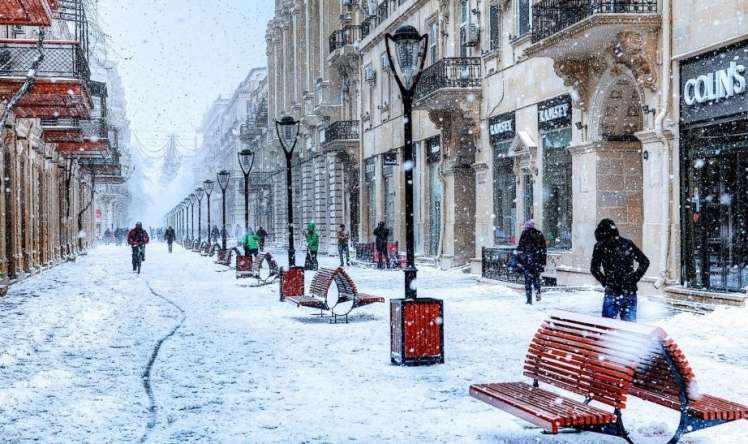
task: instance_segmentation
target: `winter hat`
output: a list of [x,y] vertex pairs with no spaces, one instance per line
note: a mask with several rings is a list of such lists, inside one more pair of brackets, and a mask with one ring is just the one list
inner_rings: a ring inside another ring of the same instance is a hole
[[531,219],[526,222],[525,227],[526,229],[535,228],[535,221],[532,219]]
[[601,242],[619,237],[620,235],[618,230],[615,224],[611,219],[605,218],[600,221],[595,231],[595,235],[596,241]]

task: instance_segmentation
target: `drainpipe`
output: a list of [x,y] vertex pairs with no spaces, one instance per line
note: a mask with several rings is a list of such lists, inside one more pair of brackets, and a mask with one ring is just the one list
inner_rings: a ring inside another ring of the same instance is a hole
[[654,285],[658,289],[662,288],[666,283],[669,276],[669,265],[672,233],[671,224],[671,194],[672,190],[670,168],[670,153],[671,149],[670,140],[665,136],[664,122],[668,115],[670,102],[671,70],[671,58],[672,50],[671,46],[672,28],[671,21],[672,9],[671,0],[663,0],[662,21],[662,72],[661,76],[662,82],[662,90],[660,111],[655,119],[655,134],[661,141],[663,145],[662,166],[662,182],[665,189],[664,198],[662,204],[663,224],[667,234],[661,237],[659,272],[659,276]]

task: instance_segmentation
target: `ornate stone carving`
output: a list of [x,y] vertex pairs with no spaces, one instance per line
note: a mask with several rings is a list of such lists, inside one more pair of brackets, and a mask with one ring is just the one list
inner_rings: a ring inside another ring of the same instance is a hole
[[657,85],[657,79],[656,68],[654,64],[656,48],[640,33],[631,31],[624,31],[618,33],[611,49],[611,52],[616,63],[620,63],[630,69],[638,83],[656,93]]
[[563,81],[565,86],[572,89],[574,93],[572,95],[574,105],[586,111],[589,102],[590,84],[590,80],[595,78],[602,74],[607,67],[607,63],[603,58],[597,57],[586,57],[586,58],[554,60],[554,71]]

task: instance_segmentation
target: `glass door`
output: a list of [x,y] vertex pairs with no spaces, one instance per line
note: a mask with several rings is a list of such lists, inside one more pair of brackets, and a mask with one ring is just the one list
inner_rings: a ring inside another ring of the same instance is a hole
[[430,211],[429,214],[429,256],[435,256],[439,255],[439,245],[441,229],[441,224],[442,210],[441,206],[442,196],[442,184],[439,176],[440,162],[431,162],[429,166]]

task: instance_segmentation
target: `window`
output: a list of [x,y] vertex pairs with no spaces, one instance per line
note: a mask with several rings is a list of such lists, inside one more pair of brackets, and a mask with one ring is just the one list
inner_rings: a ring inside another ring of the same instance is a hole
[[467,49],[469,37],[470,19],[470,9],[468,0],[461,0],[461,11],[460,34],[460,57],[467,57]]
[[518,21],[518,35],[522,36],[526,34],[531,31],[532,21],[532,0],[518,0],[518,9],[517,13]]
[[572,163],[571,155],[568,150],[572,132],[569,126],[542,133],[543,157],[543,171],[544,229],[546,238],[551,248],[557,248],[570,249],[572,245]]
[[500,35],[500,17],[499,6],[496,4],[491,4],[489,8],[489,50],[492,51],[499,49]]
[[386,0],[379,5],[377,10],[378,22],[380,24],[384,22],[387,19],[388,15],[388,1]]
[[428,25],[429,39],[428,43],[429,45],[428,51],[429,55],[429,64],[434,64],[438,59],[438,24],[436,20],[432,20]]
[[507,244],[514,244],[516,241],[515,234],[516,212],[516,189],[514,171],[514,162],[513,158],[506,155],[511,145],[511,140],[498,143],[494,146],[493,179],[494,201],[494,219],[493,223],[494,227],[495,241],[496,245]]

